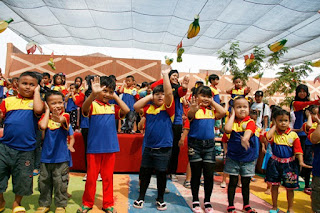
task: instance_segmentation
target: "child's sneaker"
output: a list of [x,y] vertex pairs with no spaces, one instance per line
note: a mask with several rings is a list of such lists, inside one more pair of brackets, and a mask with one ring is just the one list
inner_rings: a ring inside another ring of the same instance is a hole
[[44,213],[49,212],[50,208],[48,207],[38,207],[36,211],[34,212],[37,213]]
[[222,181],[224,182],[221,182],[220,187],[222,188],[226,188],[226,182]]
[[192,203],[192,209],[193,213],[203,213],[203,211],[200,205],[200,202],[198,201],[196,201]]
[[191,187],[191,185],[190,181],[184,181],[184,182],[183,186],[188,189],[192,188]]
[[66,213],[66,211],[64,207],[57,207],[55,211],[55,213]]
[[87,180],[87,173],[83,178],[82,180],[85,181]]
[[176,175],[174,174],[172,174],[171,177],[171,181],[174,182],[178,182],[178,179]]
[[311,188],[305,188],[304,191],[304,193],[308,194],[306,195],[311,195],[312,191],[311,192]]
[[133,207],[140,209],[143,208],[144,200],[135,200],[133,204]]
[[165,202],[162,202],[162,203],[158,201],[156,201],[156,206],[157,210],[162,211],[163,211],[167,210],[167,206]]
[[228,206],[227,208],[227,212],[230,213],[236,213],[235,206]]
[[97,179],[97,181],[102,181],[102,176],[101,178],[100,172]]
[[210,202],[205,202],[204,205],[205,209],[205,213],[213,213],[214,212],[212,206]]

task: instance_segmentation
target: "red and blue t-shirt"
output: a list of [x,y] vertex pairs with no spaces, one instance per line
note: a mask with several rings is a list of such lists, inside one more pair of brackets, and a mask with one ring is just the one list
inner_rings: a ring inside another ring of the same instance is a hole
[[[257,157],[256,151],[257,149],[257,145],[256,126],[254,120],[249,117],[251,116],[248,116],[242,120],[238,121],[236,120],[233,124],[232,131],[229,138],[228,143],[228,148],[227,157],[232,158],[230,159],[238,161],[243,162],[250,162],[256,159]],[[250,137],[249,144],[250,142],[250,147],[246,150],[241,144],[241,137],[243,137],[245,132],[245,131],[249,130],[254,134]]]
[[[62,114],[66,119],[66,123],[64,124],[59,123],[54,121],[50,118],[49,117],[48,125],[45,131],[45,136],[41,154],[41,162],[44,163],[59,163],[66,162],[70,161],[70,157],[68,148],[67,143],[67,138],[69,131],[69,125],[70,117],[68,113],[62,113]],[[40,122],[43,119],[44,115],[40,118]]]
[[[293,101],[293,103],[292,104],[295,116],[296,119],[293,128],[296,129],[300,129],[302,126],[304,122],[306,122],[307,119],[304,117],[304,113],[303,110],[309,106],[312,105],[319,105],[319,100],[314,100],[316,101]],[[301,131],[297,133],[299,136],[306,136],[306,133],[303,131]]]
[[214,110],[213,110],[209,108],[201,107],[195,114],[194,118],[190,121],[190,130],[188,136],[188,137],[195,138],[201,140],[203,140],[214,139],[214,135],[215,115]]
[[34,113],[33,108],[33,99],[23,98],[19,93],[17,96],[9,97],[3,100],[0,106],[0,110],[1,110],[5,117],[4,122],[4,131],[3,136],[0,140],[0,142],[14,149],[21,151],[31,151],[35,149],[36,140],[36,136],[37,124],[38,119]]
[[84,95],[81,91],[80,93],[75,94],[75,97],[76,101],[74,101],[71,95],[69,97],[67,103],[66,112],[70,112],[76,110],[77,110],[78,107],[82,107],[82,105],[84,101],[85,96]]
[[120,119],[121,110],[119,106],[117,105],[105,103],[96,100],[91,103],[89,114],[89,129],[88,136],[87,153],[93,154],[96,153],[112,153],[120,151],[119,144],[117,136],[117,132],[115,123],[115,119]]
[[167,106],[164,104],[159,107],[152,104],[150,105],[146,105],[143,109],[143,114],[146,118],[146,125],[144,139],[143,143],[145,144],[145,147],[154,148],[168,147],[172,147],[173,142],[173,138],[172,123],[174,119],[175,115],[175,103],[172,99],[171,105]]
[[211,85],[210,88],[212,92],[213,99],[216,103],[220,104],[220,97],[219,92],[217,88],[215,86]]

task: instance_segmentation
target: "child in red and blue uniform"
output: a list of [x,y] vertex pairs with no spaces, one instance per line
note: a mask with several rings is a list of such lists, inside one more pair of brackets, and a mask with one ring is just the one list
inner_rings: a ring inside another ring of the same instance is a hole
[[18,87],[19,94],[16,96],[9,97],[3,100],[0,106],[0,114],[2,119],[4,116],[4,133],[2,138],[0,138],[0,211],[3,211],[5,207],[5,202],[3,194],[6,190],[10,176],[12,176],[13,193],[15,194],[15,199],[13,203],[13,212],[25,212],[25,208],[21,206],[22,197],[30,195],[33,193],[32,183],[33,185],[34,151],[36,147],[36,130],[38,129],[37,124],[38,119],[36,115],[41,115],[43,111],[43,103],[40,96],[40,88],[37,76],[34,72],[26,71],[19,76]]
[[292,131],[289,126],[290,122],[290,114],[288,111],[281,109],[275,111],[272,115],[273,122],[274,126],[267,132],[265,134],[267,141],[271,144],[272,152],[273,154],[269,160],[267,165],[266,176],[266,181],[272,185],[271,191],[273,206],[269,213],[275,213],[279,212],[277,203],[278,199],[278,193],[279,187],[281,183],[286,188],[287,192],[287,197],[288,205],[287,212],[293,211],[294,188],[295,189],[299,187],[298,177],[299,175],[299,166],[296,162],[294,157],[296,157],[299,161],[300,166],[311,168],[303,163],[303,152],[301,147],[300,140],[296,132]]
[[46,109],[39,122],[40,129],[45,130],[45,135],[44,142],[42,147],[41,160],[39,182],[39,189],[40,193],[39,202],[39,206],[36,212],[45,212],[49,211],[52,200],[52,195],[54,191],[54,200],[56,208],[56,212],[63,213],[67,205],[68,199],[67,186],[68,188],[69,166],[70,156],[67,144],[67,139],[69,132],[69,124],[70,118],[69,114],[64,112],[64,97],[61,92],[52,90],[47,92],[45,97],[46,103]]
[[[153,89],[153,93],[139,100],[134,106],[135,110],[146,118],[146,125],[144,139],[144,147],[139,176],[141,180],[139,198],[133,202],[133,206],[136,208],[143,208],[144,200],[147,189],[154,169],[156,173],[157,179],[158,196],[156,200],[156,206],[158,210],[166,210],[167,206],[164,200],[164,194],[166,186],[166,172],[171,153],[171,149],[173,141],[172,123],[175,115],[175,105],[168,74],[169,70],[162,71],[163,79],[163,85],[158,85]],[[154,104],[148,104],[151,100]]]
[[135,81],[133,76],[132,75],[128,75],[130,76],[127,76],[125,81],[123,81],[123,84],[119,91],[120,94],[122,94],[122,99],[127,106],[129,107],[130,111],[126,116],[125,122],[124,123],[121,128],[121,131],[124,133],[132,133],[135,121],[137,116],[133,106],[136,101],[139,100],[139,95],[137,90],[134,85],[134,83]]
[[309,129],[308,136],[309,140],[312,142],[314,155],[312,167],[312,173],[313,175],[311,187],[312,188],[311,199],[311,205],[313,212],[320,212],[320,124],[320,115],[318,112],[318,114],[315,118],[315,122],[313,123],[311,128]]
[[[96,181],[99,173],[101,174],[103,187],[103,197],[102,210],[106,212],[115,212],[113,194],[113,173],[115,161],[115,153],[119,151],[119,146],[115,124],[115,119],[123,118],[130,110],[126,104],[114,93],[115,85],[116,87],[115,81],[108,77],[105,76],[101,77],[95,77],[93,82],[91,81],[92,92],[83,104],[82,109],[84,116],[89,116],[89,129],[87,147],[87,176],[84,193],[82,199],[82,207],[76,211],[84,213],[89,211],[93,207],[95,198],[96,188]],[[115,99],[118,105],[111,104],[107,103],[112,99]]]
[[245,97],[249,92],[250,94],[251,88],[249,87],[243,88],[243,82],[239,77],[235,76],[234,75],[233,80],[234,88],[232,88],[226,91],[226,93],[231,95],[231,99],[229,103],[229,110],[227,111],[231,112],[231,108],[233,105],[233,101],[234,103],[235,98],[240,97]]
[[220,97],[219,92],[217,88],[217,86],[219,83],[219,76],[215,74],[211,74],[208,79],[210,83],[211,83],[210,88],[212,92],[213,99],[216,103],[220,104]]
[[66,105],[66,111],[70,116],[70,123],[74,131],[77,127],[78,117],[78,107],[81,107],[84,101],[85,96],[81,91],[80,93],[79,86],[76,84],[72,83],[71,85],[70,83],[70,90],[68,94],[67,93],[65,97]]
[[205,195],[204,202],[205,212],[208,213],[214,212],[210,200],[213,188],[213,179],[215,160],[215,147],[214,132],[215,120],[224,117],[226,112],[222,106],[214,101],[212,97],[212,92],[209,86],[201,86],[195,89],[194,96],[192,97],[190,109],[188,112],[188,118],[190,121],[190,130],[188,136],[188,145],[189,149],[188,154],[191,170],[191,188],[193,199],[192,208],[193,212],[202,212],[199,200],[199,191],[201,175],[203,169],[204,181],[204,187]]
[[53,77],[53,85],[51,86],[51,90],[59,91],[64,95],[66,95],[68,93],[67,89],[63,85],[64,81],[63,83],[62,75],[60,74],[55,74]]
[[243,97],[239,97],[234,100],[234,105],[230,117],[225,126],[225,133],[230,135],[228,142],[227,153],[227,157],[224,169],[225,173],[229,174],[230,178],[228,189],[228,199],[229,205],[227,209],[228,212],[235,212],[234,201],[235,191],[237,186],[238,180],[238,176],[241,176],[242,189],[243,203],[243,211],[249,213],[253,213],[256,211],[249,206],[250,184],[251,177],[255,176],[255,167],[257,156],[257,145],[256,128],[255,121],[249,117],[249,102]]

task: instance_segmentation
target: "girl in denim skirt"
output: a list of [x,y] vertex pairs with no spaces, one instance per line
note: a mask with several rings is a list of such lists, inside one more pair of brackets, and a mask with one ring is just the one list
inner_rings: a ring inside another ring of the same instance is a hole
[[215,160],[215,150],[214,131],[215,119],[220,119],[225,116],[226,112],[223,107],[214,101],[213,102],[212,93],[210,87],[204,86],[200,86],[194,92],[194,96],[192,97],[190,109],[188,113],[188,118],[190,121],[190,130],[188,136],[188,142],[189,150],[188,155],[191,168],[191,188],[193,199],[192,208],[193,212],[198,213],[203,212],[200,206],[199,197],[199,189],[202,170],[204,175],[204,187],[205,195],[204,202],[205,212],[210,213],[214,211],[210,203],[210,199],[213,188],[213,179]]
[[238,180],[238,176],[241,176],[242,189],[243,203],[243,211],[249,213],[253,213],[256,211],[249,206],[249,200],[250,188],[249,188],[251,177],[255,175],[255,161],[257,158],[256,151],[257,145],[256,141],[257,139],[255,134],[256,128],[255,121],[249,117],[249,104],[247,100],[243,97],[239,97],[234,100],[234,105],[231,111],[231,115],[228,121],[225,126],[225,133],[230,135],[228,146],[227,157],[224,169],[225,173],[229,174],[230,178],[228,189],[228,199],[229,205],[227,209],[228,212],[235,212],[234,202],[235,192],[237,186]]

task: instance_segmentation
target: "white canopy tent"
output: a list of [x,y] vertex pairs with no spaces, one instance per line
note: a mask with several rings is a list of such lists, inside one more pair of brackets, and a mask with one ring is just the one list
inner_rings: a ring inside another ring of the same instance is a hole
[[[267,45],[285,38],[289,41],[285,45],[291,49],[279,62],[297,64],[307,60],[312,60],[320,58],[320,13],[320,0],[196,0],[68,0],[1,0],[0,5],[0,19],[14,18],[13,22],[8,27],[27,41],[33,41],[43,44],[83,45],[105,47],[136,48],[146,50],[174,53],[178,44],[182,39],[185,53],[210,56],[217,56],[218,50],[229,48],[229,41],[238,41],[243,54],[248,54],[253,47],[257,45],[269,52]],[[185,35],[194,16],[200,13],[201,30],[197,37],[188,40]]]

